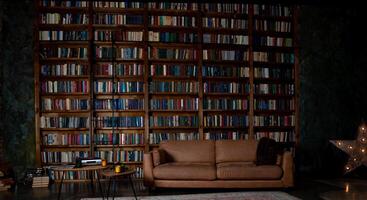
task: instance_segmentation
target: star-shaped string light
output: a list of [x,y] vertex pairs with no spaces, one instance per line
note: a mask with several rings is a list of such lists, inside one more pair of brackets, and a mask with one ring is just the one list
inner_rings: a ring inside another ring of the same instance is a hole
[[360,166],[363,165],[367,166],[367,126],[364,122],[359,128],[358,131],[358,135],[356,139],[354,140],[330,140],[330,142],[334,144],[337,147],[347,153],[350,157],[346,165],[345,166],[345,173],[348,173]]

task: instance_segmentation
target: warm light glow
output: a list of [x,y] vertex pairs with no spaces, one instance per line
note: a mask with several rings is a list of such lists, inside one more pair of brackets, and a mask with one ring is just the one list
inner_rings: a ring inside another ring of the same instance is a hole
[[363,147],[361,150],[362,153],[365,153],[365,149]]
[[350,170],[350,167],[348,166],[346,166],[346,170]]
[[362,139],[361,137],[361,141],[364,142],[367,140],[363,137]]
[[348,146],[349,149],[353,149],[353,147],[352,146]]
[[357,161],[357,158],[354,158],[353,161]]
[[349,192],[349,184],[346,184],[345,188],[345,192]]
[[362,125],[361,130],[364,131],[365,129],[364,125],[363,127]]
[[339,146],[343,144],[339,141],[337,144],[338,144]]

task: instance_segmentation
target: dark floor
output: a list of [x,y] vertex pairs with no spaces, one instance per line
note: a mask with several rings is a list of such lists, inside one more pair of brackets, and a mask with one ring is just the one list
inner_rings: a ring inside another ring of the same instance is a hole
[[[282,190],[292,195],[305,200],[316,200],[323,199],[327,200],[331,199],[336,200],[342,200],[367,199],[367,180],[357,179],[330,179],[326,180],[306,179],[297,180],[296,186],[292,189]],[[47,188],[33,188],[19,184],[13,191],[6,191],[0,192],[0,200],[8,200],[12,199],[27,200],[46,200],[57,199],[58,185],[56,184],[52,184]],[[219,192],[242,191],[254,191],[252,190],[240,190],[196,189],[160,189],[153,191],[150,193],[143,185],[141,181],[134,181],[135,188],[137,192],[138,196],[155,195],[168,195],[183,194],[204,193]],[[85,197],[91,197],[100,196],[100,195],[97,185],[95,187],[95,194],[88,183],[68,183],[63,186],[61,194],[61,199],[66,200],[78,200]],[[128,182],[120,181],[118,184],[118,190],[116,196],[133,196],[133,193]],[[102,188],[107,189],[107,182],[102,182]]]

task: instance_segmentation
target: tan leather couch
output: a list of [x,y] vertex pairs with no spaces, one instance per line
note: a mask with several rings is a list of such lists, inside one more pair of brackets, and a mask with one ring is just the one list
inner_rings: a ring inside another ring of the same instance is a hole
[[262,165],[256,166],[254,162],[256,158],[257,141],[253,140],[239,141],[223,140],[221,141],[171,141],[161,142],[159,148],[144,154],[143,166],[144,170],[144,184],[149,187],[191,188],[254,188],[293,187],[293,157],[289,151],[278,157],[277,165]]

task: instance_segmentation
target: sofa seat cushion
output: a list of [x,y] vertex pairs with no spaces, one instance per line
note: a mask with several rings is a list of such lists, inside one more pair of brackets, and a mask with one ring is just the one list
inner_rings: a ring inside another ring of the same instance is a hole
[[257,166],[252,162],[225,162],[223,163],[218,163],[217,166],[217,178],[220,179],[228,179],[257,180],[272,180],[279,179],[282,177],[283,171],[278,165],[263,165]]
[[215,165],[212,163],[200,163],[194,162],[196,163],[186,162],[170,162],[158,166],[153,169],[153,175],[155,179],[172,180],[215,180],[216,178],[216,172]]

